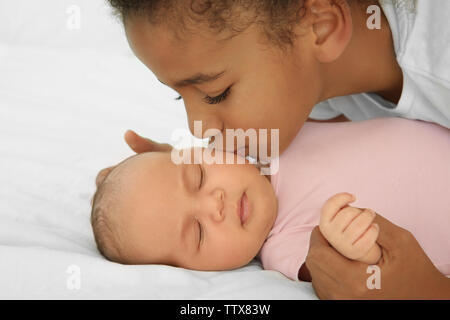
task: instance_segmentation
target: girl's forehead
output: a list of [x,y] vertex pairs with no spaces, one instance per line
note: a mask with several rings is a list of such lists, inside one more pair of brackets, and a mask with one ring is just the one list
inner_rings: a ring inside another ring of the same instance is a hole
[[138,43],[143,41],[148,42],[152,41],[160,45],[182,48],[188,48],[200,42],[210,42],[219,38],[207,30],[200,27],[196,28],[191,31],[183,31],[182,29],[178,29],[166,23],[157,25],[149,23],[144,17],[137,17],[130,20],[125,26],[126,35],[128,39]]
[[183,72],[189,70],[189,73],[204,72],[212,68],[216,68],[217,61],[226,60],[225,58],[234,52],[241,53],[247,47],[256,45],[259,35],[255,26],[249,28],[243,32],[232,37],[226,32],[219,34],[210,31],[199,29],[194,32],[187,32],[180,37],[175,34],[169,27],[162,25],[153,26],[140,17],[135,20],[130,22],[126,29],[126,34],[131,47],[135,53],[160,79],[169,81],[169,74],[164,74],[169,70],[174,73],[183,68]]

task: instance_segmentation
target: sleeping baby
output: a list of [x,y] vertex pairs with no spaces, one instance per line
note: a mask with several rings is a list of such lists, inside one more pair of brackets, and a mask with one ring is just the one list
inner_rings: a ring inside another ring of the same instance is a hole
[[[170,152],[153,152],[138,154],[124,160],[111,171],[100,184],[93,198],[91,220],[97,248],[109,260],[125,264],[164,264],[196,270],[229,270],[244,266],[255,258],[260,259],[264,269],[279,271],[290,279],[298,281],[298,273],[307,255],[311,231],[318,224],[323,235],[337,251],[347,258],[373,264],[379,261],[382,252],[376,242],[379,230],[373,222],[376,212],[413,234],[436,267],[445,275],[450,275],[450,236],[450,131],[435,124],[398,118],[379,118],[361,122],[321,123],[307,122],[285,152],[278,159],[277,172],[272,175],[261,175],[257,167],[246,160],[244,164],[215,164],[210,161],[188,164],[174,164]],[[180,150],[180,154],[202,152],[205,160],[209,155],[217,156],[222,151],[193,148]]]

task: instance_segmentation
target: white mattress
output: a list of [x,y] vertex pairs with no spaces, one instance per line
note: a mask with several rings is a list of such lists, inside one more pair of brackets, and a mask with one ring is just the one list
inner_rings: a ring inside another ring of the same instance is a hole
[[[173,143],[170,135],[177,129],[188,129],[182,101],[175,101],[176,93],[160,84],[152,73],[134,57],[128,48],[120,26],[111,19],[102,0],[76,1],[57,0],[29,1],[0,1],[0,258],[0,298],[5,299],[311,299],[317,299],[310,284],[291,281],[277,272],[263,270],[257,260],[242,269],[220,272],[199,272],[161,265],[129,266],[108,262],[97,252],[89,220],[91,196],[95,190],[94,178],[100,169],[113,164],[132,154],[122,139],[125,130],[131,128],[158,141]],[[66,8],[75,3],[82,9],[82,29],[73,31],[65,29]]]

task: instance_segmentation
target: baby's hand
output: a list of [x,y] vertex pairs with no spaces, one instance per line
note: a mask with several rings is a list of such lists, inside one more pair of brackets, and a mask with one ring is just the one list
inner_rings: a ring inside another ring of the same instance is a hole
[[327,200],[322,208],[319,227],[322,234],[334,248],[349,259],[356,260],[369,264],[376,264],[381,257],[381,250],[376,242],[379,232],[379,225],[372,223],[377,214],[372,209],[364,209],[348,206],[347,204],[356,201],[355,197],[347,193],[338,193]]

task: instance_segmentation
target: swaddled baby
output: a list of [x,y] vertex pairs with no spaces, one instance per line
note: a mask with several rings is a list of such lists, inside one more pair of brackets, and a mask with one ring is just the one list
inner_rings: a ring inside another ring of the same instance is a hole
[[[443,274],[450,274],[450,238],[448,232],[450,225],[450,131],[437,125],[419,121],[396,118],[384,118],[358,122],[330,123],[306,123],[289,147],[278,159],[278,171],[271,176],[261,175],[259,169],[247,161],[243,164],[208,164],[208,160],[197,164],[174,164],[170,152],[155,152],[139,154],[126,159],[110,172],[100,185],[93,199],[91,220],[98,249],[109,260],[127,264],[166,264],[196,270],[229,270],[246,265],[255,257],[260,258],[265,269],[277,270],[293,280],[298,280],[298,272],[306,258],[311,230],[318,224],[326,239],[342,254],[348,258],[371,264],[379,260],[381,253],[376,241],[379,231],[373,221],[376,212],[399,226],[411,231],[432,261]],[[199,151],[206,157],[213,153],[193,148],[182,150],[193,155]]]

